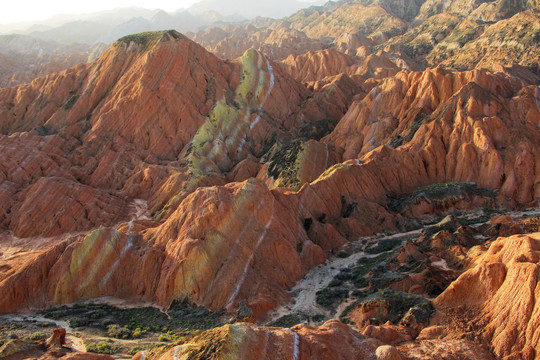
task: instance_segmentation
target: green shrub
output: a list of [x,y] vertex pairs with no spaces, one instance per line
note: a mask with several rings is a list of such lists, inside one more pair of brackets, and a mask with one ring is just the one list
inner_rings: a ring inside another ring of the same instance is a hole
[[42,331],[38,331],[31,334],[26,337],[29,340],[36,341],[45,339],[46,336],[45,335]]
[[139,327],[137,327],[133,332],[132,336],[134,337],[132,338],[139,338],[143,336],[143,335],[147,333],[147,330],[144,330]]
[[109,354],[109,355],[117,353],[121,351],[121,347],[111,341],[102,341],[98,342],[90,342],[86,344],[86,348],[88,352],[103,354]]
[[299,314],[289,314],[283,316],[276,320],[270,325],[272,326],[289,328],[295,325],[302,323],[302,321],[298,315]]
[[107,335],[110,337],[118,338],[119,339],[128,339],[133,338],[133,334],[132,331],[125,327],[121,327],[117,324],[113,324],[108,326]]

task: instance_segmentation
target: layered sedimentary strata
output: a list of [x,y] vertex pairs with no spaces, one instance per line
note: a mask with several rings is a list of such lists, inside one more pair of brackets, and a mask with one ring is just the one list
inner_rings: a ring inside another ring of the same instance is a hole
[[476,315],[473,321],[480,336],[491,345],[492,352],[502,358],[536,358],[539,345],[539,310],[538,305],[540,264],[540,234],[534,233],[527,235],[516,235],[511,237],[498,239],[490,244],[489,249],[483,254],[474,259],[469,269],[452,284],[435,301],[435,305],[441,308],[462,308],[473,311]]

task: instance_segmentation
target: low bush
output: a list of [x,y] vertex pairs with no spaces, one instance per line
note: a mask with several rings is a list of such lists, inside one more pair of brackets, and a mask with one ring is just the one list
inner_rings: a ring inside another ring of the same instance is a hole
[[117,344],[116,344],[111,341],[102,341],[98,342],[90,342],[86,344],[86,348],[88,352],[103,354],[107,354],[110,355],[115,354],[121,351],[121,347]]
[[108,326],[107,333],[108,336],[120,339],[128,339],[133,338],[133,334],[131,330],[130,330],[126,327],[121,327],[117,324],[113,324]]
[[38,331],[31,334],[26,337],[29,340],[36,341],[45,339],[46,336],[45,335],[42,331]]

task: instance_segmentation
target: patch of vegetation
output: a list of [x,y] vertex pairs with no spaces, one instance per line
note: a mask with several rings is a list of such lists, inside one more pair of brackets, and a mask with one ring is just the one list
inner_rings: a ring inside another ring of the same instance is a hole
[[497,192],[494,190],[479,188],[475,182],[451,182],[447,183],[437,183],[418,188],[410,195],[406,197],[399,197],[392,194],[388,195],[390,208],[395,211],[400,211],[405,207],[413,204],[422,199],[427,199],[430,201],[447,199],[453,197],[471,198],[473,196],[478,196],[495,199]]
[[280,186],[287,187],[297,191],[301,185],[297,177],[298,168],[296,163],[299,155],[304,149],[304,144],[300,141],[296,141],[278,151],[270,158],[271,163],[268,169],[268,175],[273,177],[276,180],[280,180]]
[[[340,321],[347,324],[350,323],[350,319],[349,321],[348,316],[360,303],[361,305],[361,301],[357,300],[347,306],[340,316]],[[358,298],[359,297],[363,297],[359,294],[356,294]]]
[[302,320],[298,314],[289,314],[281,317],[276,320],[270,324],[271,326],[289,328],[301,323],[302,323]]
[[75,304],[71,306],[63,306],[43,311],[40,315],[53,319],[69,321],[72,327],[91,327],[106,332],[109,336],[119,338],[139,337],[146,333],[166,333],[171,330],[180,329],[188,331],[205,330],[223,325],[221,318],[225,312],[210,313],[206,308],[192,306],[183,302],[174,302],[168,310],[169,317],[154,307],[122,309],[103,304]]
[[349,203],[346,198],[342,195],[341,198],[341,206],[342,204],[341,213],[341,217],[345,218],[349,218],[358,207],[358,203],[357,202],[353,202]]
[[86,348],[88,352],[96,353],[101,354],[106,354],[110,355],[118,353],[122,350],[120,346],[111,341],[101,341],[99,342],[90,342],[86,344]]
[[33,341],[35,341],[44,340],[46,337],[45,333],[41,331],[36,331],[38,332],[31,333],[30,335],[26,336],[26,339]]
[[72,108],[77,101],[79,97],[79,96],[74,94],[70,96],[62,106],[64,110],[68,110]]
[[142,329],[139,327],[137,327],[133,332],[133,338],[139,338],[143,336],[143,335],[147,333],[147,331]]
[[483,207],[482,213],[477,216],[461,216],[457,217],[457,221],[463,226],[469,226],[481,223],[485,223],[489,221],[493,216],[501,214],[499,210],[487,207]]
[[411,141],[414,136],[422,124],[429,120],[428,115],[424,113],[420,113],[415,119],[411,125],[407,134],[403,136],[398,135],[391,139],[390,144],[389,144],[392,148],[396,148]]
[[317,314],[312,317],[312,321],[318,323],[324,322],[326,320],[326,316],[321,314]]
[[45,125],[40,125],[38,126],[37,126],[33,129],[37,134],[39,136],[45,136],[49,135],[49,131]]
[[331,308],[349,297],[349,292],[347,289],[340,287],[328,287],[322,290],[321,290],[316,293],[316,302],[320,305],[327,308]]
[[148,32],[144,32],[125,36],[119,39],[117,42],[122,42],[129,45],[129,43],[133,42],[146,48],[151,44],[159,39],[165,34],[167,33],[175,38],[180,38],[174,34],[176,33],[172,31],[150,31]]
[[377,242],[377,244],[366,249],[366,253],[371,254],[378,254],[384,252],[386,252],[392,250],[398,246],[402,243],[402,239],[400,238],[394,238],[392,239],[385,239]]
[[108,326],[107,332],[107,336],[110,337],[121,339],[129,339],[133,338],[133,333],[128,327],[127,329],[127,324],[125,327],[121,327],[117,324],[113,324]]
[[158,341],[161,342],[169,342],[171,339],[168,337],[164,335],[160,335],[158,338]]
[[377,266],[380,265],[384,265],[386,260],[391,256],[391,253],[384,253],[374,257],[366,257],[360,258],[357,262],[357,266],[352,269],[353,279],[358,279],[359,277],[363,277]]
[[407,143],[411,141],[418,130],[422,124],[428,121],[428,115],[424,113],[420,113],[415,119],[411,125],[409,131],[404,137],[403,139],[404,143]]
[[351,254],[348,252],[344,250],[342,250],[338,252],[337,257],[342,258],[348,258]]
[[421,43],[419,44],[405,44],[403,48],[405,53],[409,56],[415,58],[413,57],[418,57],[423,56],[427,54],[433,49],[433,45],[428,43]]
[[460,47],[462,47],[467,43],[475,39],[483,28],[482,24],[478,23],[465,23],[455,28],[452,32],[445,40],[448,43],[455,42],[459,43]]

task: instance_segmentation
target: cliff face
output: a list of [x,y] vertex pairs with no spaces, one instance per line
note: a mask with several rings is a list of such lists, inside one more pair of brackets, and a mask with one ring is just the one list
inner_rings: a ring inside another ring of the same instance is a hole
[[281,62],[286,70],[298,80],[304,82],[319,81],[325,78],[342,74],[346,74],[350,76],[358,75],[364,78],[374,78],[379,79],[395,75],[401,69],[384,54],[377,55],[373,54],[369,54],[363,57],[350,56],[332,49],[315,52],[310,52],[297,56],[291,55]]
[[443,308],[463,308],[467,310],[473,309],[477,314],[473,321],[483,339],[489,343],[494,353],[501,358],[522,358],[531,359],[536,357],[539,346],[538,325],[540,311],[538,306],[540,271],[540,238],[539,233],[528,235],[518,235],[507,238],[501,238],[491,243],[487,252],[474,259],[472,266],[439,296],[435,301],[436,306]]
[[[538,197],[538,175],[535,171],[535,160],[529,155],[538,152],[537,126],[539,117],[535,86],[523,87],[519,79],[498,75],[492,75],[480,70],[457,73],[448,72],[438,68],[422,72],[402,72],[392,78],[386,79],[359,102],[354,103],[333,132],[321,140],[345,149],[344,160],[353,159],[376,161],[383,156],[394,164],[389,171],[408,171],[406,163],[417,164],[412,166],[415,170],[410,172],[408,184],[413,185],[415,177],[420,182],[429,178],[428,182],[473,181],[486,188],[501,189],[501,193],[521,203],[535,202]],[[400,193],[411,192],[398,185],[393,191]],[[518,174],[526,169],[531,176],[522,177]],[[522,185],[518,185],[518,178],[527,179]],[[414,174],[420,168],[420,173]]]

